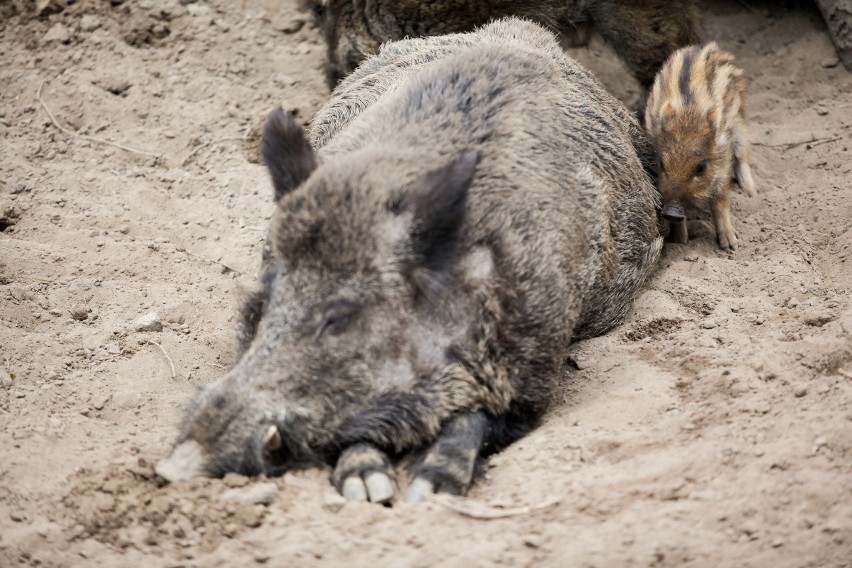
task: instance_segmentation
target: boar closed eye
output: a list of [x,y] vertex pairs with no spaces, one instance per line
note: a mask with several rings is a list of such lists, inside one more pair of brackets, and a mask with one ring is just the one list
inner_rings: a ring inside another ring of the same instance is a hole
[[694,173],[695,177],[700,177],[704,175],[705,174],[707,165],[706,162],[701,162],[696,168]]
[[355,306],[348,302],[339,302],[333,306],[325,313],[316,333],[317,341],[326,335],[338,335],[345,331],[348,327],[355,309]]

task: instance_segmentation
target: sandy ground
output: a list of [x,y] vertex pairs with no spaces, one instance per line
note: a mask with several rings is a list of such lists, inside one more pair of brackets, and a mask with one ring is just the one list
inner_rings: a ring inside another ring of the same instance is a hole
[[[709,7],[707,34],[735,53],[748,76],[758,198],[733,197],[742,248],[730,256],[717,250],[708,220],[692,222],[690,245],[668,245],[660,269],[625,324],[606,336],[577,344],[570,355],[578,368],[568,374],[542,427],[494,458],[467,500],[442,500],[414,506],[341,505],[323,469],[256,482],[235,476],[163,487],[154,478],[151,465],[168,451],[183,404],[197,387],[216,379],[235,358],[235,311],[241,289],[253,283],[271,205],[271,188],[251,142],[263,117],[280,102],[307,122],[328,96],[320,67],[324,53],[318,34],[291,2],[215,0],[196,4],[159,0],[51,2],[39,17],[27,2],[2,0],[0,9],[0,565],[65,566],[314,566],[697,566],[852,567],[852,78],[838,62],[815,7],[729,0]],[[571,50],[628,103],[639,95],[608,47],[595,38],[589,47]],[[160,331],[135,331],[134,320],[155,311],[165,327]],[[57,129],[36,96],[40,96],[68,133]],[[108,139],[138,151],[103,145],[85,137]]]

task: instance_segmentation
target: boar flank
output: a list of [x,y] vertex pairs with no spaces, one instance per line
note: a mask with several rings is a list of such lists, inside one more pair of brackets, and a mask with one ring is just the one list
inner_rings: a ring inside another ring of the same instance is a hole
[[293,118],[279,109],[272,114],[264,133],[263,153],[273,179],[277,203],[260,291],[247,302],[241,336],[244,350],[234,367],[221,379],[200,391],[188,407],[174,450],[156,469],[171,481],[230,472],[271,475],[320,464],[333,464],[332,482],[348,499],[386,502],[394,497],[393,463],[412,453],[408,499],[417,501],[432,492],[464,493],[469,488],[477,456],[504,446],[536,424],[563,372],[566,347],[572,339],[601,333],[619,323],[657,260],[661,244],[656,225],[656,194],[647,174],[654,153],[631,114],[607,93],[589,73],[563,54],[553,35],[531,22],[506,18],[472,33],[392,43],[349,78],[314,119],[310,146]]

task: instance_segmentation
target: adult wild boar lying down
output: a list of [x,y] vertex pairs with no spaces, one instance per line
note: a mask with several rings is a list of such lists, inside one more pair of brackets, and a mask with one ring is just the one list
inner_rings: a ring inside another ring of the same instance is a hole
[[510,443],[536,423],[563,372],[566,347],[573,338],[602,333],[620,322],[660,254],[653,187],[643,167],[654,155],[633,117],[584,69],[564,55],[552,34],[529,22],[508,18],[471,33],[391,43],[344,81],[314,120],[311,145],[295,119],[279,110],[271,114],[263,135],[263,154],[273,180],[277,210],[272,221],[271,251],[264,260],[263,287],[245,306],[240,359],[222,379],[200,391],[189,406],[172,454],[157,465],[157,473],[170,481],[235,472],[270,475],[325,463],[334,464],[333,483],[350,500],[388,501],[393,497],[392,461],[417,451],[406,499],[417,500],[432,492],[464,493],[470,485],[477,456]]

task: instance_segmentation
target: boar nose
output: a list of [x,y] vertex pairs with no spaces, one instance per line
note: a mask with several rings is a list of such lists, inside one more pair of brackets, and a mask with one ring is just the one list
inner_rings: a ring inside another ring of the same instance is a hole
[[672,222],[682,222],[685,218],[684,208],[678,203],[669,202],[663,207],[662,216],[665,220]]

